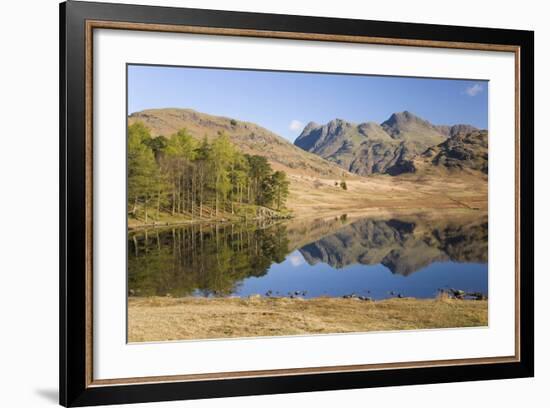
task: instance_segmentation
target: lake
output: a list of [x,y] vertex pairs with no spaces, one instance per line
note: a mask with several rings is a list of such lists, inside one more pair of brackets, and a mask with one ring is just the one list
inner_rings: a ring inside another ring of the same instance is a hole
[[425,298],[435,297],[441,289],[453,288],[487,295],[488,291],[488,227],[486,215],[434,218],[418,216],[382,219],[362,218],[350,219],[345,214],[331,219],[313,220],[290,220],[283,222],[203,224],[167,229],[130,232],[128,236],[128,291],[130,296],[248,296],[258,294],[262,296],[296,296],[305,297],[357,295],[380,299],[398,296]]

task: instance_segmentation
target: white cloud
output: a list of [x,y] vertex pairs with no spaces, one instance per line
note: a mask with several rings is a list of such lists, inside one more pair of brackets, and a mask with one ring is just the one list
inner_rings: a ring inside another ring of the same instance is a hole
[[463,92],[466,94],[471,97],[475,96],[483,91],[483,86],[477,83],[465,88],[467,89]]
[[300,121],[295,119],[290,122],[289,127],[290,130],[296,132],[303,130],[304,126],[304,124]]

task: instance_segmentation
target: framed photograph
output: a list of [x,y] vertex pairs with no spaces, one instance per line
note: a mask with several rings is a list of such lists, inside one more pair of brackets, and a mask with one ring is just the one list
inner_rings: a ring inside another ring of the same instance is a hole
[[61,247],[60,260],[60,404],[79,406],[523,377],[534,376],[533,279],[534,33],[525,31],[67,1],[60,6],[60,119]]

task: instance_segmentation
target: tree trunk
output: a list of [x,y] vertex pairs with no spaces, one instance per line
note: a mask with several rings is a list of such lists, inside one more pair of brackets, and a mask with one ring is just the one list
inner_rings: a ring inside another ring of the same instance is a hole
[[181,178],[182,177],[178,176],[177,189],[177,213],[180,214],[181,214]]
[[146,194],[145,197],[144,205],[145,217],[145,222],[147,225],[148,219],[148,194]]
[[200,204],[199,211],[199,218],[202,218],[202,198],[203,196],[202,185],[201,183],[199,195],[200,195],[200,201],[199,206]]
[[218,194],[218,187],[219,177],[216,177],[216,218],[218,215],[218,205],[219,201]]
[[134,216],[136,215],[138,199],[137,196],[136,196],[134,200],[133,208],[132,211],[132,215]]
[[172,208],[171,215],[173,216],[175,215],[176,205],[176,190],[174,187],[172,190]]
[[133,242],[135,251],[135,255],[137,258],[138,254],[138,244],[137,239],[135,233],[133,236]]
[[157,205],[157,212],[156,216],[157,220],[159,219],[160,215],[160,207],[161,195],[161,191],[159,188],[158,192]]
[[193,172],[191,187],[191,209],[192,219],[194,218],[195,206],[195,175],[193,170]]

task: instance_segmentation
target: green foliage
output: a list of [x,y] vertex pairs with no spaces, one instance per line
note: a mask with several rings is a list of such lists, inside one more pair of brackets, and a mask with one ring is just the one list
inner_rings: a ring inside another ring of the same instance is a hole
[[162,135],[155,138],[150,138],[146,143],[152,150],[155,156],[156,161],[159,162],[162,158],[167,146],[168,146],[168,139]]
[[148,130],[143,124],[135,123],[128,128],[128,162],[127,166],[128,176],[128,204],[130,212],[135,213],[137,204],[140,200],[144,203],[146,223],[148,218],[148,207],[158,187],[161,183],[161,175],[152,150],[148,145],[151,141],[151,137]]
[[211,149],[211,154],[210,158],[212,162],[213,175],[214,179],[214,188],[216,196],[215,207],[217,215],[219,211],[220,200],[222,205],[225,204],[229,193],[231,189],[230,174],[234,165],[234,158],[236,154],[235,150],[228,137],[225,133],[221,133],[219,137],[213,142]]
[[179,131],[169,139],[167,144],[166,149],[167,154],[179,159],[180,160],[193,160],[195,154],[196,144],[195,139],[188,133],[186,129],[183,129]]
[[266,158],[262,156],[252,155],[246,155],[249,166],[250,192],[249,202],[258,205],[266,205],[272,200],[269,180],[272,172],[272,168]]
[[281,171],[277,171],[272,174],[270,181],[273,199],[276,209],[280,210],[284,204],[289,193],[289,187],[290,183],[287,178],[285,173]]
[[137,206],[143,207],[146,221],[151,217],[153,202],[157,219],[161,212],[201,218],[210,218],[224,212],[239,213],[238,207],[251,206],[264,206],[279,210],[283,208],[288,195],[289,183],[285,173],[280,171],[274,172],[266,158],[261,156],[243,154],[237,150],[225,133],[220,132],[211,144],[206,136],[199,142],[186,129],[182,129],[170,137],[159,136],[152,139],[148,129],[141,123],[137,122],[128,127],[128,207],[131,214],[138,219],[141,214],[136,211]]

